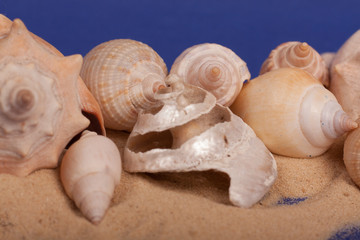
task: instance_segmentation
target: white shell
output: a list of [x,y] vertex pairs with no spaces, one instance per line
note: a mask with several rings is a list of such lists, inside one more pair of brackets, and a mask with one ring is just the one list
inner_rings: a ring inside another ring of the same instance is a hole
[[128,39],[116,39],[100,44],[93,49],[85,56],[83,66],[80,74],[87,86],[99,103],[104,117],[105,126],[110,129],[131,131],[136,121],[139,109],[147,108],[153,105],[155,101],[153,97],[154,93],[161,87],[165,86],[164,80],[167,74],[167,69],[165,64],[159,55],[151,48],[147,45],[137,41]]
[[250,74],[245,62],[230,49],[218,44],[210,43],[204,43],[187,48],[180,56],[179,55],[172,66],[170,73],[176,74],[187,83],[198,86],[212,93],[217,99],[218,103],[224,106],[230,106],[242,88],[243,82],[250,79]]
[[134,128],[128,139],[124,153],[124,170],[132,172],[155,172],[172,171],[176,172],[199,171],[214,169],[228,174],[231,179],[229,193],[231,202],[236,206],[249,207],[261,199],[275,181],[277,174],[276,163],[272,155],[249,127],[238,117],[231,113],[229,109],[215,103],[215,97],[198,87],[178,82],[170,84],[170,88],[159,90],[156,96],[164,104],[160,107],[141,112]]

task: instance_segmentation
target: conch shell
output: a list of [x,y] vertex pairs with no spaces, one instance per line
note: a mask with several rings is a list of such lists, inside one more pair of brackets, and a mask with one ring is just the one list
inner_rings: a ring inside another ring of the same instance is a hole
[[141,111],[137,122],[126,143],[123,162],[125,170],[131,172],[158,172],[171,171],[175,172],[202,171],[213,169],[229,174],[231,180],[229,192],[231,202],[236,206],[249,207],[261,199],[275,181],[277,175],[276,164],[272,155],[260,140],[256,136],[250,127],[228,109],[216,103],[216,97],[199,87],[184,83],[171,73],[166,80],[170,87],[158,90],[155,96],[162,104],[149,110]]
[[360,117],[360,86],[359,82],[360,78],[360,30],[358,30],[343,44],[336,54],[332,63],[331,70],[331,81],[330,90],[336,97],[341,105],[344,109],[352,118],[356,119]]
[[243,85],[243,82],[250,79],[250,73],[245,62],[230,49],[218,44],[210,43],[204,43],[187,48],[181,55],[179,55],[172,66],[170,73],[176,74],[187,83],[198,86],[212,93],[217,99],[217,103],[218,103],[226,107],[231,105],[240,91]]
[[269,71],[274,70],[279,68],[294,67],[300,68],[306,71],[311,74],[322,83],[325,87],[329,87],[329,74],[328,69],[324,61],[316,50],[315,50],[305,42],[292,41],[283,43],[273,50],[271,52],[269,56],[263,64],[260,71],[260,74],[263,74]]
[[116,185],[120,183],[121,169],[121,163],[120,154],[116,145],[108,138],[86,130],[83,133],[79,140],[74,143],[66,152],[61,163],[61,180],[68,196],[73,199],[76,205],[81,211],[92,223],[97,224],[100,222],[109,206]]
[[131,131],[136,121],[139,110],[148,108],[155,103],[154,94],[158,89],[165,86],[164,80],[167,74],[167,69],[165,64],[161,57],[151,48],[147,45],[137,41],[128,39],[116,39],[101,44],[92,49],[85,57],[83,66],[81,72],[81,77],[99,103],[104,117],[105,126],[110,129]]
[[325,152],[337,138],[346,132],[351,130],[357,127],[357,123],[352,120],[342,109],[338,103],[334,95],[323,86],[312,76],[303,70],[296,68],[281,68],[264,74],[252,80],[244,86],[234,104],[230,107],[232,111],[243,119],[255,132],[258,137],[262,140],[272,153],[280,154],[285,156],[305,158],[317,156]]
[[9,173],[20,176],[24,176],[37,169],[57,167],[59,155],[71,139],[76,135],[89,126],[90,121],[83,115],[78,88],[78,78],[82,63],[82,56],[76,55],[67,57],[59,56],[53,52],[51,45],[28,31],[21,20],[15,19],[12,23],[1,14],[0,21],[0,26],[7,26],[11,23],[7,30],[2,29],[0,40],[0,150],[0,172]]

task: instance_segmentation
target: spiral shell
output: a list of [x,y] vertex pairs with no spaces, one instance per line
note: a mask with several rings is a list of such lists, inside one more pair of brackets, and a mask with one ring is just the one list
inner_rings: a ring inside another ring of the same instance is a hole
[[167,74],[167,69],[165,63],[157,53],[147,45],[137,41],[128,39],[116,39],[101,44],[92,49],[85,57],[83,66],[80,74],[86,84],[99,103],[104,117],[105,126],[112,129],[131,131],[136,121],[139,110],[148,108],[154,104],[154,93],[161,87],[165,86],[164,80]]
[[198,86],[212,93],[217,99],[217,103],[218,103],[224,106],[230,106],[240,91],[243,85],[243,82],[250,79],[250,74],[245,62],[230,49],[218,44],[203,43],[186,49],[180,56],[179,55],[172,66],[170,73],[176,74],[187,83]]
[[119,150],[111,140],[103,136],[97,135],[96,133],[85,130],[79,140],[72,145],[66,152],[61,163],[61,180],[65,190],[69,197],[74,200],[75,204],[79,207],[81,211],[92,223],[97,224],[100,222],[109,206],[116,185],[120,183],[121,169],[121,162]]
[[301,43],[302,42],[293,41],[289,42],[286,42],[280,45],[276,49],[272,50],[269,56],[263,64],[260,71],[260,74],[263,74],[269,71],[274,70],[279,68],[294,67],[300,68],[306,71],[311,74],[322,83],[325,87],[329,87],[329,74],[328,69],[324,61],[316,50],[315,50],[305,42]]
[[320,84],[315,78],[303,70],[296,68],[281,68],[276,70],[266,73],[252,80],[244,86],[234,104],[230,107],[233,112],[238,115],[254,130],[257,135],[273,153],[293,157],[313,157],[324,153],[338,137],[344,133],[357,127],[357,123],[350,119],[338,103],[334,95]]
[[360,86],[359,82],[360,76],[360,30],[358,30],[346,41],[338,51],[335,56],[332,63],[331,68],[331,80],[330,91],[335,95],[339,102],[346,112],[350,114],[350,116],[356,119],[360,117]]
[[216,103],[216,99],[213,95],[199,87],[185,83],[170,74],[171,81],[167,81],[170,87],[158,91],[155,96],[163,105],[159,107],[140,112],[138,120],[127,141],[124,152],[124,170],[132,172],[157,172],[172,171],[176,172],[199,171],[214,169],[228,174],[231,180],[229,192],[230,200],[234,205],[242,207],[249,207],[261,199],[275,181],[277,173],[275,160],[270,152],[256,136],[250,127],[245,124],[240,118],[233,114],[230,110]]
[[58,163],[58,157],[68,142],[77,134],[89,125],[89,120],[82,115],[79,99],[77,81],[83,58],[79,55],[64,57],[53,54],[28,31],[21,20],[15,19],[12,24],[10,32],[0,37],[0,167],[0,171],[20,176],[24,176],[37,169],[42,168],[56,167]]

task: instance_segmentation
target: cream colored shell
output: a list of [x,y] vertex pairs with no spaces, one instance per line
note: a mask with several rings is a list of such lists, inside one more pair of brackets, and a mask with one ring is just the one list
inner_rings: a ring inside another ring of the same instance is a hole
[[331,82],[330,89],[336,97],[346,112],[350,114],[350,116],[356,119],[360,117],[360,86],[359,82],[360,76],[360,30],[358,30],[346,41],[338,51],[335,56],[332,63],[331,68]]
[[164,80],[167,74],[167,69],[165,64],[159,55],[151,48],[147,45],[137,41],[128,39],[116,39],[100,44],[93,49],[85,56],[83,66],[81,72],[81,76],[92,93],[99,103],[104,117],[105,127],[113,129],[131,131],[136,121],[138,113],[141,109],[145,109],[154,104],[154,100],[153,96],[160,86],[164,86]]
[[82,115],[78,93],[77,80],[82,63],[82,58],[79,54],[68,57],[58,56],[49,52],[47,48],[33,37],[21,20],[15,19],[12,24],[10,32],[3,35],[0,41],[0,166],[0,172],[10,173],[20,176],[24,176],[37,169],[44,168],[56,167],[58,163],[58,158],[60,154],[70,140],[89,125],[89,120]]
[[242,207],[250,207],[262,198],[269,190],[277,177],[276,163],[272,155],[248,125],[232,113],[229,109],[217,104],[214,96],[199,87],[184,83],[180,80],[171,83],[169,88],[162,89],[157,92],[156,97],[164,105],[140,113],[138,120],[128,139],[124,152],[124,170],[132,172],[160,172],[169,171],[174,172],[203,171],[213,169],[226,173],[231,179],[229,191],[230,200],[234,205]]
[[172,66],[170,73],[176,74],[187,83],[201,87],[215,95],[218,103],[224,106],[230,106],[233,102],[243,86],[243,82],[250,79],[250,73],[245,62],[230,49],[218,44],[210,43],[204,43],[187,48],[180,56],[179,55]]
[[254,130],[256,134],[265,144],[271,152],[282,155],[293,157],[299,157],[303,158],[316,156],[325,152],[337,138],[347,131],[355,128],[358,125],[348,117],[338,103],[334,95],[326,89],[312,76],[303,70],[296,68],[281,68],[264,74],[252,80],[244,86],[234,104],[230,107],[233,112],[238,115]]
[[328,69],[324,61],[316,50],[315,50],[305,42],[292,41],[283,43],[273,50],[271,52],[269,56],[263,64],[260,71],[260,74],[266,73],[266,72],[280,68],[289,67],[295,67],[300,68],[306,71],[311,74],[317,79],[325,86],[328,87],[329,85],[329,74]]

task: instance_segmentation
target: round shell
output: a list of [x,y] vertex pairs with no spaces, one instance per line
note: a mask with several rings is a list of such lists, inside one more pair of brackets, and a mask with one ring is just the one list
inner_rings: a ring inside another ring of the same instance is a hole
[[260,71],[260,74],[263,74],[269,71],[274,70],[279,68],[294,67],[300,68],[306,71],[311,74],[317,79],[325,86],[328,87],[329,85],[329,76],[328,69],[324,61],[316,50],[315,50],[305,42],[290,41],[292,42],[286,42],[280,45],[276,49],[272,50],[269,56],[263,64]]
[[250,125],[258,136],[273,153],[293,157],[313,157],[321,154],[327,150],[335,140],[345,132],[357,127],[357,124],[348,117],[338,103],[334,95],[323,86],[312,76],[303,70],[296,68],[281,68],[264,74],[252,80],[244,86],[237,99],[231,107],[231,110],[242,118],[246,123]]
[[243,82],[250,79],[250,74],[245,62],[230,49],[218,44],[210,43],[204,43],[187,48],[180,56],[179,55],[172,66],[170,73],[176,74],[187,83],[198,86],[212,93],[217,99],[217,103],[218,103],[224,106],[230,106],[233,102],[243,86]]
[[151,48],[147,45],[137,41],[128,39],[116,39],[100,44],[90,51],[85,57],[81,75],[85,83],[99,103],[103,114],[106,127],[113,129],[131,131],[136,121],[138,112],[141,109],[147,109],[155,103],[154,94],[159,88],[165,86],[164,80],[167,74],[167,69],[165,64],[161,57]]
[[24,176],[37,169],[44,168],[57,167],[58,159],[60,154],[70,140],[89,125],[89,120],[82,115],[78,93],[78,78],[83,58],[79,55],[64,57],[53,54],[28,31],[20,19],[15,19],[12,23],[10,32],[0,39],[0,167],[0,171],[17,175]]

